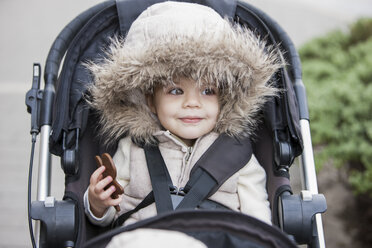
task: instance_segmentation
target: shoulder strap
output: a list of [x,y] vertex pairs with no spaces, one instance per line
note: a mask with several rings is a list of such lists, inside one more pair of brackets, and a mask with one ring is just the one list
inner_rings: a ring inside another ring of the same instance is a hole
[[141,209],[146,207],[155,202],[158,215],[160,213],[174,210],[170,194],[171,190],[174,188],[168,171],[158,146],[144,146],[143,148],[145,153],[147,165],[150,177],[153,190],[144,198],[142,202],[133,209],[127,212],[122,214],[113,222],[112,227],[116,227],[120,226],[134,213]]
[[177,209],[188,208],[195,208],[205,199],[215,193],[224,182],[248,163],[252,155],[252,150],[251,143],[249,138],[239,139],[233,138],[225,134],[221,134],[196,163],[190,174],[190,178],[184,189],[187,194],[178,206]]
[[213,177],[218,183],[218,184],[211,192],[212,195],[225,181],[242,168],[248,163],[251,158],[252,154],[252,149],[251,142],[249,137],[239,139],[231,137],[226,134],[221,134],[196,163],[190,174],[191,174],[199,167],[203,169]]
[[199,167],[192,175],[187,185],[188,190],[185,189],[186,194],[182,200],[175,209],[190,209],[198,207],[201,202],[207,198],[213,188],[214,189],[218,184],[218,182],[214,180],[214,178],[204,170]]
[[153,191],[151,191],[144,199],[142,202],[133,209],[120,215],[112,224],[112,228],[115,228],[120,226],[133,214],[141,209],[146,207],[153,203],[155,201]]
[[159,149],[158,146],[145,146],[144,149],[148,169],[150,175],[157,212],[158,214],[163,212],[172,211],[173,209],[172,201],[170,195],[170,191],[173,186],[170,176],[164,161]]

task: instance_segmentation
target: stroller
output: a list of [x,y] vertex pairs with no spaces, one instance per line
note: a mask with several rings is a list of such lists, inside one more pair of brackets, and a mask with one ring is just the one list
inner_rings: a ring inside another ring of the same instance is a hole
[[[37,136],[40,132],[40,147],[38,189],[37,201],[31,201],[30,192],[31,178],[29,182],[29,226],[33,245],[41,247],[105,247],[112,237],[134,230],[147,228],[178,231],[189,235],[201,241],[209,247],[293,247],[297,244],[306,244],[310,247],[325,247],[321,218],[319,214],[327,210],[324,196],[318,193],[311,141],[305,89],[302,80],[300,60],[291,40],[277,23],[260,10],[243,1],[222,1],[204,0],[186,1],[202,4],[213,8],[222,16],[226,16],[237,23],[247,27],[268,40],[268,45],[279,45],[284,52],[282,56],[289,65],[279,70],[274,76],[275,85],[282,90],[279,97],[272,98],[265,106],[263,113],[263,122],[258,129],[252,144],[253,152],[266,171],[268,191],[274,226],[270,226],[243,214],[225,210],[186,210],[170,212],[124,227],[112,229],[94,226],[86,219],[83,208],[83,194],[89,182],[89,177],[95,169],[94,156],[105,152],[113,154],[116,145],[103,146],[96,134],[98,119],[83,98],[86,88],[85,82],[92,82],[91,76],[82,65],[83,61],[101,58],[105,56],[100,48],[108,44],[111,38],[118,34],[125,34],[136,17],[149,6],[165,0],[115,0],[101,3],[82,13],[65,27],[54,42],[48,56],[44,72],[45,88],[40,90],[41,67],[35,63],[32,88],[26,95],[26,105],[31,116],[32,154],[30,166],[30,175],[32,175],[33,152]],[[51,153],[61,157],[61,166],[65,174],[65,192],[62,200],[57,200],[49,195],[50,179],[50,159]],[[300,195],[294,195],[290,187],[289,168],[297,156],[300,156],[303,188]],[[32,220],[37,220],[34,238]]]

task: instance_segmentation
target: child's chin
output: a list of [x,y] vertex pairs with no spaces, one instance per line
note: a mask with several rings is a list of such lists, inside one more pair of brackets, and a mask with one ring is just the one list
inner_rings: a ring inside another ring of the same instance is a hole
[[196,133],[194,134],[189,132],[187,133],[178,137],[180,137],[184,140],[195,140],[204,135],[204,133]]

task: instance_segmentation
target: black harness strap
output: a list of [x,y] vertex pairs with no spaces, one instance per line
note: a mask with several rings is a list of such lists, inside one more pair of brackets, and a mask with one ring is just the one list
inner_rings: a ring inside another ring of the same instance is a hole
[[213,178],[212,176],[202,169],[200,168],[194,172],[189,180],[190,184],[186,184],[190,187],[190,189],[187,193],[183,199],[176,208],[177,210],[180,209],[190,209],[198,207],[201,202],[207,198],[207,197],[213,188],[214,189],[218,184]]
[[172,211],[173,209],[172,201],[170,195],[170,190],[173,186],[166,166],[162,156],[158,147],[159,146],[145,146],[144,149],[145,152],[147,165],[149,172],[151,180],[156,207],[158,213],[163,213],[168,211]]
[[142,202],[133,209],[121,215],[113,222],[112,227],[113,228],[120,226],[134,213],[140,210],[141,209],[146,207],[153,203],[155,200],[154,195],[152,190],[143,200]]
[[190,173],[191,175],[189,180],[185,187],[186,195],[176,209],[195,208],[205,199],[215,193],[224,182],[248,163],[252,155],[252,150],[251,143],[249,138],[239,139],[239,140],[231,137],[225,134],[221,134],[196,163],[194,167]]
[[[198,168],[201,168],[211,176],[217,183],[210,193],[209,196],[216,192],[218,189],[225,181],[242,168],[249,162],[253,153],[250,139],[248,137],[239,139],[231,137],[226,134],[221,134],[196,163],[189,175],[194,173]],[[184,187],[188,190],[188,184]]]
[[170,176],[158,146],[144,146],[143,148],[145,153],[147,165],[152,185],[153,190],[144,198],[142,202],[133,209],[121,215],[113,222],[112,227],[116,227],[120,226],[134,213],[141,209],[146,207],[155,202],[158,213],[161,213],[174,210],[173,203],[170,194],[170,192],[175,189],[171,180]]

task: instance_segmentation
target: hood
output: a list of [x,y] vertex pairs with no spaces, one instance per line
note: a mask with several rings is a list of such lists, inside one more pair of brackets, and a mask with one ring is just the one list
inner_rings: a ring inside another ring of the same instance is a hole
[[154,143],[153,133],[162,129],[156,116],[152,113],[147,105],[145,94],[151,94],[154,87],[159,84],[164,85],[173,84],[173,78],[180,76],[190,77],[200,84],[206,83],[213,84],[220,89],[220,112],[214,132],[225,133],[232,136],[246,136],[251,134],[257,122],[257,114],[269,97],[275,95],[276,89],[272,87],[269,81],[272,76],[283,64],[280,58],[278,49],[269,47],[251,31],[238,25],[231,24],[227,19],[223,19],[211,8],[197,4],[174,2],[164,2],[150,7],[141,14],[132,25],[126,37],[122,39],[118,37],[114,38],[108,50],[106,59],[96,63],[88,63],[88,68],[92,73],[94,82],[89,90],[91,97],[90,103],[99,113],[102,133],[105,141],[114,142],[124,135],[130,135],[134,141],[149,143]]

